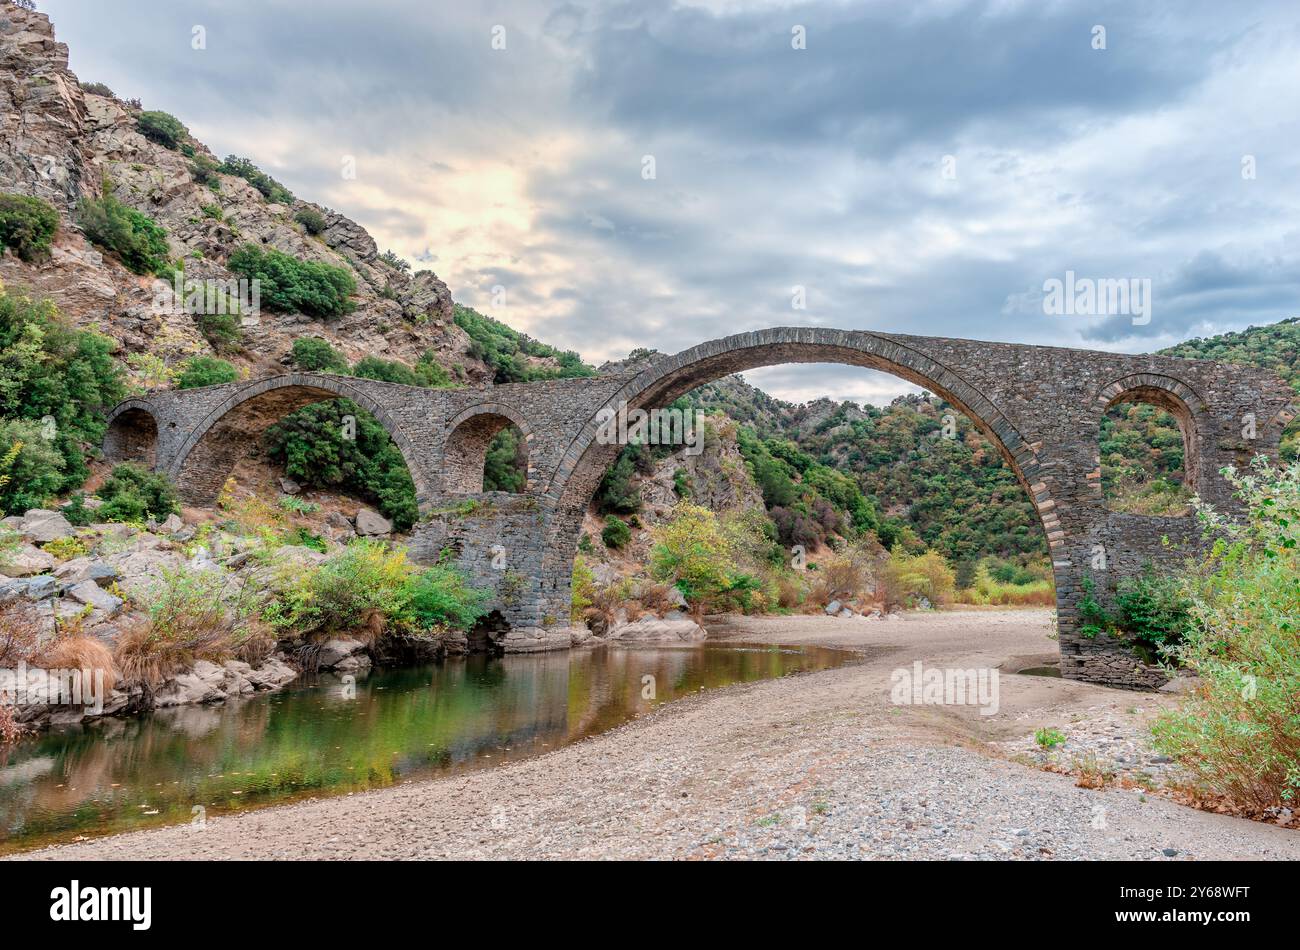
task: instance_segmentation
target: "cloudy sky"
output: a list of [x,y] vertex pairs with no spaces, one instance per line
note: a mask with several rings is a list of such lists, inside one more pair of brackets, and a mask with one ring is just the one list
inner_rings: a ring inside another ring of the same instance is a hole
[[[645,345],[669,353],[724,334],[770,325],[815,325],[1135,351],[1300,314],[1300,7],[1294,0],[1156,3],[1033,0],[902,2],[463,2],[450,0],[37,0],[70,48],[73,71],[179,117],[218,154],[246,154],[301,195],[357,218],[381,244],[446,279],[457,299],[597,363]],[[786,398],[836,397],[883,401],[909,388],[898,380],[846,366],[761,369],[748,378]],[[1150,322],[1129,313],[1045,314],[1044,282],[1076,278],[1150,280]]]

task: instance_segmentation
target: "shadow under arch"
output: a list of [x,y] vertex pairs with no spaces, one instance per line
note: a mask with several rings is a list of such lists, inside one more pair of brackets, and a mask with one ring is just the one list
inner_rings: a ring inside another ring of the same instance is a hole
[[149,404],[142,400],[131,399],[118,404],[108,416],[103,444],[104,458],[111,462],[138,462],[152,469],[156,464],[159,429],[158,422]]
[[528,461],[525,467],[525,482],[520,491],[525,493],[533,483],[533,476],[530,451],[533,433],[528,421],[513,407],[497,402],[489,402],[470,407],[449,420],[443,458],[444,491],[459,494],[470,494],[483,492],[484,470],[488,450],[495,436],[511,425],[519,431]]
[[969,417],[978,430],[995,445],[1029,495],[1046,535],[1058,586],[1058,605],[1063,587],[1059,562],[1066,559],[1064,538],[1048,486],[1043,481],[1036,451],[998,407],[953,369],[895,339],[868,332],[809,328],[776,328],[743,333],[711,341],[657,361],[630,380],[601,406],[593,406],[590,418],[566,450],[561,464],[547,489],[555,511],[546,551],[543,576],[559,599],[567,588],[567,569],[575,554],[583,515],[604,471],[623,447],[599,441],[601,412],[661,408],[701,385],[738,372],[776,364],[808,362],[855,365],[891,374],[934,392]]
[[372,415],[387,432],[400,452],[414,484],[420,515],[426,515],[429,505],[430,487],[410,440],[388,411],[371,396],[346,378],[320,374],[293,373],[253,381],[236,388],[194,428],[176,452],[167,472],[176,482],[182,497],[197,503],[207,503],[215,499],[238,460],[256,446],[267,429],[292,412],[312,404],[341,398],[350,400]]

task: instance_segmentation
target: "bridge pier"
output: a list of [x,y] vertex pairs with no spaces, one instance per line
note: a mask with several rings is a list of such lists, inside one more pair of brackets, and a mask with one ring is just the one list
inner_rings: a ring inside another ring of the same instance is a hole
[[434,501],[427,519],[412,528],[409,550],[411,558],[424,564],[450,560],[465,573],[471,585],[491,591],[489,634],[505,653],[520,653],[562,649],[572,646],[570,626],[570,574],[561,575],[544,564],[553,506],[538,495],[501,492],[443,495]]

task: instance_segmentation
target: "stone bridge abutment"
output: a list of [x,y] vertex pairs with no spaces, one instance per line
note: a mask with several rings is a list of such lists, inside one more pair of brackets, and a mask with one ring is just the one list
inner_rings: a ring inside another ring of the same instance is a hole
[[[888,372],[932,391],[966,414],[1007,460],[1033,502],[1047,538],[1055,579],[1063,674],[1070,678],[1142,687],[1160,685],[1164,677],[1120,641],[1082,636],[1077,611],[1086,580],[1106,599],[1122,577],[1185,557],[1199,546],[1194,518],[1145,517],[1106,510],[1100,491],[1098,435],[1105,410],[1124,401],[1150,402],[1173,413],[1184,435],[1187,479],[1204,499],[1229,512],[1236,505],[1219,470],[1260,453],[1275,453],[1283,429],[1296,412],[1292,390],[1268,372],[1242,366],[1151,356],[817,328],[774,328],[722,338],[615,374],[460,390],[425,389],[326,374],[294,374],[192,390],[160,392],[128,401],[114,410],[104,445],[109,459],[138,458],[173,476],[189,501],[210,503],[240,457],[253,449],[266,428],[297,408],[326,399],[348,398],[379,420],[401,450],[416,486],[422,520],[411,532],[411,555],[424,561],[453,556],[475,584],[492,589],[495,607],[509,625],[504,648],[519,652],[567,647],[571,571],[584,513],[606,468],[623,448],[599,437],[609,411],[660,408],[705,383],[748,369],[790,362],[844,363]],[[493,437],[506,425],[518,428],[528,452],[527,483],[521,493],[482,492],[484,455]],[[1249,439],[1245,418],[1260,420]]]

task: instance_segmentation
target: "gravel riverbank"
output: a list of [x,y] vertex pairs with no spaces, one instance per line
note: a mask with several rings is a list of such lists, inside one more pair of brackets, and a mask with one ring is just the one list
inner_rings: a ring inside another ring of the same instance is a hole
[[1127,859],[1300,858],[1300,832],[1193,810],[1139,789],[1084,790],[1069,776],[1040,771],[1009,759],[999,744],[1015,745],[1039,727],[1054,726],[1066,733],[1095,718],[1141,724],[1172,698],[1023,675],[1001,675],[998,712],[990,717],[972,706],[898,705],[890,700],[891,677],[914,662],[969,670],[1051,659],[1050,615],[1041,611],[960,611],[915,615],[890,623],[820,617],[741,619],[711,628],[717,639],[828,645],[869,650],[862,664],[704,693],[670,704],[624,727],[534,759],[481,772],[212,819],[202,828],[178,826],[31,852],[20,857],[53,859],[136,858],[254,859],[505,858],[904,858]]

